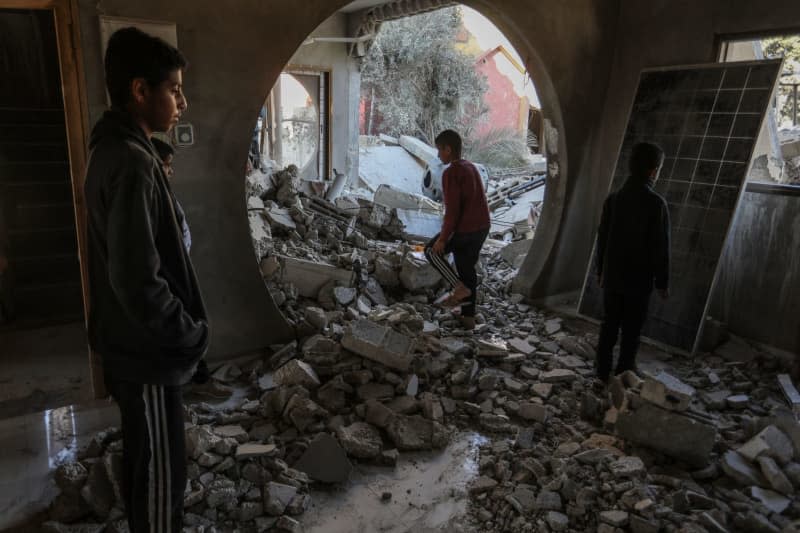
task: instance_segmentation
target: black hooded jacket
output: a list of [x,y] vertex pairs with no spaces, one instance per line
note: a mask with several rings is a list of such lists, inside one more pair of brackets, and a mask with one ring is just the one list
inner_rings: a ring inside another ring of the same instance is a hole
[[91,151],[86,176],[85,191],[88,214],[88,238],[90,289],[89,339],[92,349],[100,355],[106,374],[115,379],[145,384],[176,385],[187,382],[207,348],[209,336],[206,312],[193,266],[183,243],[181,230],[176,215],[175,200],[155,149],[141,129],[126,112],[111,109],[93,128],[90,144]]
[[605,289],[620,292],[650,292],[654,287],[663,290],[669,287],[670,253],[670,221],[667,203],[644,179],[633,177],[628,179],[621,189],[609,196],[604,205],[597,240],[597,269]]

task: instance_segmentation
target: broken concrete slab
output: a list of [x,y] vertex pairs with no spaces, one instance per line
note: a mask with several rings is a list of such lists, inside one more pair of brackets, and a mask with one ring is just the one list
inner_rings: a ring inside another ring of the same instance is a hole
[[794,492],[794,488],[791,482],[772,457],[760,456],[757,461],[761,471],[770,486],[776,491],[785,495],[792,495]]
[[720,465],[725,474],[741,485],[746,486],[752,485],[761,486],[765,486],[767,483],[760,471],[755,468],[741,455],[734,451],[729,451],[724,455]]
[[526,339],[514,338],[507,341],[507,345],[513,350],[517,352],[521,353],[527,356],[532,354],[536,351],[535,347],[531,346]]
[[293,486],[274,482],[268,482],[264,487],[263,491],[264,511],[271,516],[279,516],[283,514],[289,504],[297,493],[297,488]]
[[791,377],[787,374],[779,374],[777,377],[778,383],[790,407],[796,418],[800,415],[800,393],[792,382]]
[[375,323],[369,320],[364,319],[351,323],[341,343],[344,348],[356,354],[394,369],[407,372],[413,359],[412,348],[413,343],[412,339],[389,328]]
[[399,277],[400,281],[405,288],[410,291],[418,291],[428,289],[436,286],[442,281],[440,275],[436,269],[428,263],[423,254],[419,252],[412,252],[405,255],[403,260]]
[[794,455],[792,443],[788,436],[773,425],[769,425],[737,450],[737,452],[750,461],[753,462],[762,455],[771,457],[780,463],[785,464],[791,461]]
[[540,376],[541,381],[548,383],[558,383],[574,381],[577,377],[576,373],[572,370],[566,369],[554,369],[554,370],[543,372]]
[[697,419],[644,402],[635,411],[627,409],[619,412],[616,424],[617,434],[624,439],[652,448],[672,457],[682,460],[693,466],[704,466],[708,461],[716,440],[717,434],[716,428]]
[[534,402],[521,402],[517,413],[521,418],[542,423],[546,422],[548,415],[548,411],[545,405]]
[[735,337],[730,340],[715,350],[715,354],[730,362],[751,362],[757,355],[750,345],[738,338]]
[[508,355],[508,347],[506,341],[500,338],[494,337],[495,338],[483,339],[479,339],[477,342],[477,355],[480,357],[494,358],[495,357],[504,357]]
[[275,206],[265,210],[263,213],[264,217],[269,221],[273,229],[280,229],[286,231],[294,230],[297,228],[296,224],[292,218],[288,209],[286,209]]
[[390,422],[386,430],[391,440],[400,451],[417,451],[443,447],[446,443],[447,437],[443,427],[434,421],[428,420],[418,415],[410,416],[397,415]]
[[308,389],[314,389],[320,386],[320,380],[313,368],[305,362],[297,359],[293,359],[278,369],[273,374],[274,383],[280,386],[291,386],[300,385]]
[[756,486],[748,487],[748,494],[754,499],[758,501],[768,509],[773,512],[779,514],[786,510],[791,503],[790,499],[769,489],[765,489]]
[[224,439],[226,438],[230,438],[234,439],[240,443],[246,443],[249,439],[249,433],[240,425],[223,425],[221,426],[215,426],[212,430],[215,435]]
[[515,268],[519,268],[530,250],[533,240],[534,239],[523,239],[510,243],[503,248],[500,253],[501,257],[508,263]]
[[348,480],[352,469],[352,465],[345,451],[334,437],[327,433],[320,433],[309,445],[307,449],[294,465],[295,469],[306,473],[310,478],[323,483],[342,483]]
[[375,427],[370,424],[362,422],[356,422],[348,426],[340,426],[337,430],[337,437],[348,455],[361,459],[373,459],[379,456],[382,450],[382,440],[379,432]]
[[275,455],[277,451],[277,446],[273,444],[268,444],[246,443],[247,444],[242,444],[236,447],[235,458],[238,460],[263,457],[269,457]]
[[414,209],[401,209],[399,208],[394,210],[402,237],[408,241],[427,241],[433,238],[441,230],[442,220],[442,215],[436,212],[431,212]]
[[609,467],[613,475],[617,478],[634,478],[640,476],[646,472],[645,466],[643,462],[639,457],[633,456],[624,456],[611,463]]
[[430,213],[439,213],[439,217],[441,218],[442,205],[432,200],[421,194],[408,192],[394,188],[388,184],[382,184],[378,186],[373,197],[373,202],[382,205],[386,207],[400,210],[423,211]]
[[316,299],[321,289],[331,282],[350,287],[354,284],[355,275],[352,271],[336,267],[332,265],[284,256],[277,256],[282,266],[281,282],[293,284],[302,296]]
[[641,398],[651,402],[661,407],[677,411],[683,411],[687,410],[695,394],[695,389],[677,378],[663,371],[656,375],[646,377],[640,393]]

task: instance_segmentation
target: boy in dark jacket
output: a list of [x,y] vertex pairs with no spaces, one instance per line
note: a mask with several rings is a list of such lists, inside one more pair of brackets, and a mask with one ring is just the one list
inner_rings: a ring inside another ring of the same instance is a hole
[[188,64],[182,54],[167,43],[131,27],[117,31],[109,40],[105,60],[106,85],[113,105],[93,128],[85,187],[88,215],[90,294],[89,338],[92,349],[101,356],[107,388],[120,407],[123,436],[123,493],[131,532],[181,531],[186,469],[183,410],[180,386],[189,381],[208,346],[209,333],[205,308],[176,213],[176,201],[150,138],[154,132],[169,132],[188,105],[182,91],[182,72]]
[[631,175],[621,189],[611,194],[605,202],[597,239],[597,262],[598,282],[604,293],[603,297],[605,314],[600,333],[597,352],[597,378],[606,383],[611,371],[614,348],[621,328],[622,336],[616,374],[636,369],[635,359],[642,327],[646,318],[650,294],[655,286],[663,300],[668,297],[670,253],[670,225],[668,208],[664,199],[652,189],[664,160],[664,153],[657,145],[641,143],[633,147],[630,162]]
[[[478,280],[476,266],[482,246],[488,235],[491,224],[488,204],[480,174],[472,163],[461,158],[462,140],[458,133],[452,130],[445,130],[436,137],[435,142],[440,160],[449,167],[445,170],[442,178],[445,213],[441,231],[426,245],[425,254],[431,264],[452,287],[452,292],[442,305],[453,306],[462,305],[461,321],[465,329],[474,329]],[[452,252],[456,268],[455,272],[445,257]]]

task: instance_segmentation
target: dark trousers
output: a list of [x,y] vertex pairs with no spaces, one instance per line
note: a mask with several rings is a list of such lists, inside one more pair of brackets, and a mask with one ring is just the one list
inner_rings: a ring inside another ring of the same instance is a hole
[[[442,257],[432,252],[432,247],[440,235],[434,236],[425,247],[425,255],[431,265],[435,268],[451,287],[455,287],[460,281],[472,292],[466,304],[462,306],[462,316],[469,317],[475,317],[477,294],[478,278],[476,268],[482,246],[488,235],[489,229],[466,233],[454,233],[447,243]],[[453,254],[456,270],[454,271],[451,265],[445,258],[449,253]]]
[[187,477],[183,409],[180,386],[168,386],[145,385],[115,380],[106,377],[106,384],[121,413],[123,441],[123,478],[122,491],[131,533],[178,533],[182,532],[183,498]]
[[619,291],[607,289],[604,292],[604,319],[601,327],[597,352],[597,376],[604,380],[610,376],[613,360],[613,349],[617,341],[620,330],[622,331],[619,355],[615,374],[635,369],[635,359],[639,344],[639,337],[646,318],[651,291]]

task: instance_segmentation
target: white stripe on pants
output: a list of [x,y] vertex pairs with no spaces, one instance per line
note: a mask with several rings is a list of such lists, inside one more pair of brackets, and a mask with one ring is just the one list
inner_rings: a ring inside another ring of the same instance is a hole
[[459,284],[460,280],[449,263],[445,260],[443,256],[438,254],[431,250],[430,254],[430,258],[434,265],[433,265],[453,288],[454,287]]
[[148,478],[149,492],[149,518],[150,530],[154,533],[169,532],[171,525],[171,476],[166,416],[163,387],[152,385],[143,385],[143,395],[150,448],[149,474]]

